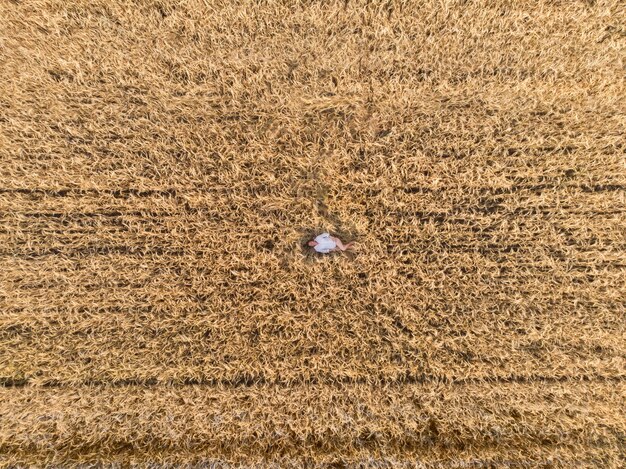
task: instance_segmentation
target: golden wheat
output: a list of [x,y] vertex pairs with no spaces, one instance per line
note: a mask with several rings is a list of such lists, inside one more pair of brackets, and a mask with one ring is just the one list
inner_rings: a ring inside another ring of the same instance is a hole
[[[625,144],[626,126],[626,9],[621,1],[251,1],[25,1],[0,2],[0,465],[7,467],[105,465],[219,467],[620,467],[625,464],[626,287]],[[305,249],[305,241],[324,229],[358,245],[353,254],[317,256]]]

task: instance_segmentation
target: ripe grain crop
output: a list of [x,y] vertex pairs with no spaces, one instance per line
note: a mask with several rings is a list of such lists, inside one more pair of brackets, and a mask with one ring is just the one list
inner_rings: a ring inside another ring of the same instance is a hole
[[[621,1],[299,1],[28,0],[0,2],[0,461],[2,467],[138,466],[153,467],[623,467],[625,462],[626,284],[626,111],[626,9]],[[358,245],[353,254],[317,256],[303,248],[308,238],[324,229]]]

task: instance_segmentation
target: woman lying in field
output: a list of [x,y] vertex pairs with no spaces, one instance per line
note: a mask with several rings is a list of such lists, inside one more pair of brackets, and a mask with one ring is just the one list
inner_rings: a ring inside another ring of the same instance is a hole
[[308,246],[313,247],[315,251],[326,254],[327,253],[335,251],[345,251],[352,248],[354,242],[351,242],[345,245],[342,242],[339,238],[330,236],[330,233],[323,233],[319,235],[314,239],[308,242]]

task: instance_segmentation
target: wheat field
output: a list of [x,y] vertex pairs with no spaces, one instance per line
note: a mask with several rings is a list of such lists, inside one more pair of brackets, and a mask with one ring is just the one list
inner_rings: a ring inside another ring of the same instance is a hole
[[[361,468],[624,467],[626,463],[626,73],[626,6],[619,0],[368,1],[6,0],[0,2],[0,467],[346,467]],[[325,230],[357,244],[355,252],[322,256],[306,250],[306,240]]]

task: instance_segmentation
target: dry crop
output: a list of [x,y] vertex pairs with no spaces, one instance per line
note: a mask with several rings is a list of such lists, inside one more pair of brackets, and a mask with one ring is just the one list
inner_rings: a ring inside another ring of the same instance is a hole
[[[368,1],[127,1],[3,0],[0,9],[0,466],[67,466],[83,464],[220,467],[620,467],[626,464],[625,365],[626,361],[625,98],[626,9],[620,0]],[[315,256],[302,250],[307,236],[325,228],[359,244],[354,255]]]

